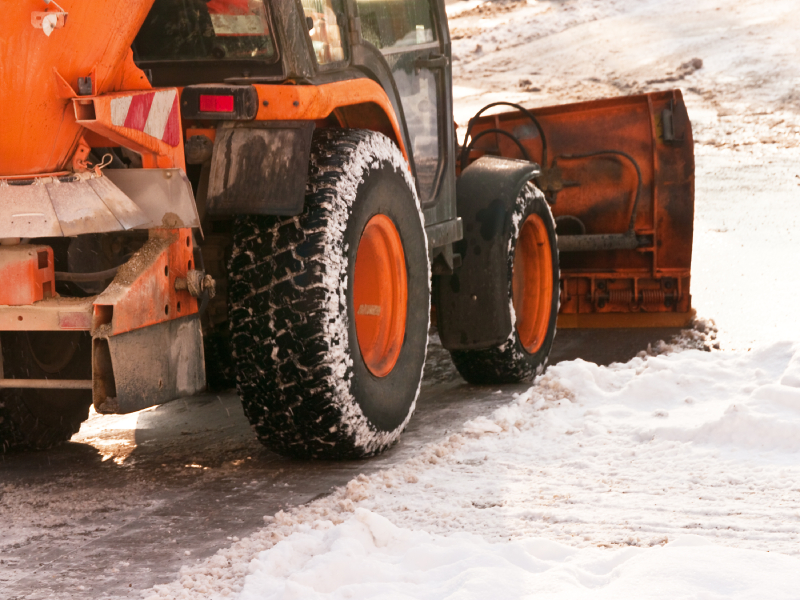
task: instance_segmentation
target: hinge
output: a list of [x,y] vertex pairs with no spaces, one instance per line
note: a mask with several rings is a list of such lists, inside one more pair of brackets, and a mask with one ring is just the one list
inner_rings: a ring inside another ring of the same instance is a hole
[[352,45],[358,45],[362,43],[361,30],[361,26],[360,17],[350,17],[349,20],[348,35],[349,33],[349,43]]

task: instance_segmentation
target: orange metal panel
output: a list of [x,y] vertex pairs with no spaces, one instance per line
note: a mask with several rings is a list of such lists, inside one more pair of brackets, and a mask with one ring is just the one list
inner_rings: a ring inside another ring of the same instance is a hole
[[46,298],[54,297],[55,291],[53,250],[47,246],[17,245],[19,246],[0,246],[0,305],[13,306],[29,305]]
[[684,328],[689,327],[697,312],[693,309],[685,313],[617,313],[595,314],[559,314],[557,322],[557,329],[596,328]]
[[191,228],[150,230],[150,240],[119,271],[111,285],[95,300],[93,330],[105,326],[109,328],[105,335],[114,335],[193,314],[199,310],[197,300],[187,290],[175,290],[175,279],[186,278],[188,271],[194,269]]
[[381,132],[393,139],[406,157],[407,155],[398,121],[390,101],[382,87],[374,81],[364,78],[317,85],[255,85],[259,99],[259,108],[255,120],[262,121],[297,120],[311,120],[316,121],[335,116],[342,126],[363,128]]
[[179,107],[179,92],[175,87],[129,93],[125,92],[93,97],[75,98],[73,102],[77,123],[113,142],[141,153],[145,168],[185,168],[184,149]]
[[208,138],[212,143],[216,138],[216,128],[204,128],[188,127],[185,132],[185,139],[189,140],[188,139],[194,136],[204,136]]

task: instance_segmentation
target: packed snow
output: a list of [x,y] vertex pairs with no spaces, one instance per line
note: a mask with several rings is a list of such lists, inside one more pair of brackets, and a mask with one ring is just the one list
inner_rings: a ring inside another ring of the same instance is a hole
[[154,589],[151,598],[216,598],[238,593],[240,598],[447,598],[602,597],[797,598],[800,581],[800,366],[800,343],[780,342],[749,352],[709,352],[673,349],[605,367],[579,360],[556,364],[529,389],[492,414],[466,422],[462,430],[401,465],[368,477],[361,476],[325,499],[267,518],[267,528],[191,568],[185,568],[178,582]]
[[715,546],[700,536],[684,535],[662,547],[621,549],[610,552],[594,548],[580,549],[536,537],[493,544],[476,535],[464,533],[447,537],[398,528],[387,519],[360,507],[353,516],[341,525],[298,532],[254,560],[240,599],[245,600],[355,598],[404,598],[423,600],[455,597],[479,600],[490,598],[665,598],[686,597],[689,590],[705,598],[796,598],[800,577],[800,561],[793,557]]

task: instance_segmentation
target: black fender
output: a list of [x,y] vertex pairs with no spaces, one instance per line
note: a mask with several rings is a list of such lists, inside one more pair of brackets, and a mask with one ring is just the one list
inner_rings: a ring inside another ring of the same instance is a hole
[[506,267],[509,251],[509,239],[512,229],[512,216],[517,198],[525,184],[540,173],[539,165],[526,161],[485,155],[468,166],[457,181],[457,214],[463,220],[464,238],[453,247],[462,256],[461,266],[449,275],[437,275],[434,283],[437,326],[442,345],[449,350],[473,350],[494,347],[508,339],[512,326],[508,305],[508,275]]

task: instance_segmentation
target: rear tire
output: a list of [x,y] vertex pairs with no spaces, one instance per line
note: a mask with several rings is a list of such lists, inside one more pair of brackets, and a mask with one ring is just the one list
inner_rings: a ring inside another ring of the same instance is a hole
[[504,343],[490,348],[475,350],[452,350],[451,355],[455,366],[464,379],[473,384],[493,384],[514,383],[533,378],[544,371],[555,335],[557,315],[559,308],[559,276],[558,255],[554,220],[543,194],[531,184],[526,184],[516,201],[509,239],[508,263],[497,267],[508,272],[507,296],[513,331]]
[[413,182],[402,154],[387,137],[370,131],[319,130],[314,134],[304,211],[299,217],[244,216],[236,218],[230,267],[229,310],[238,391],[246,414],[262,443],[278,453],[299,457],[353,458],[374,455],[395,442],[411,417],[418,394],[426,352],[430,296],[426,236]]
[[[1,389],[0,394],[0,453],[12,450],[37,450],[46,449],[69,440],[80,428],[81,423],[87,418],[92,399],[92,390],[75,390]],[[5,378],[91,379],[91,336],[81,332],[68,333],[58,332],[8,332],[2,334],[3,369]]]

